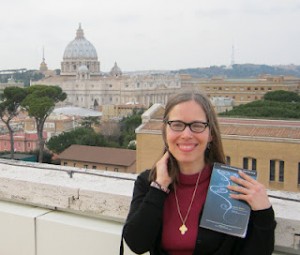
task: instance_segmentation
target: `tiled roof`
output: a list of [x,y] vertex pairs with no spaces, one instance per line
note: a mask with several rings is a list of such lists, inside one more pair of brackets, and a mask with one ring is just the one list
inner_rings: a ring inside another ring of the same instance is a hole
[[126,166],[130,166],[135,163],[136,159],[136,151],[134,150],[114,148],[102,147],[91,146],[79,145],[72,145],[64,151],[58,157],[63,160],[71,160],[85,162],[113,165]]
[[219,118],[220,127],[222,135],[232,135],[243,136],[256,137],[277,138],[300,139],[300,121],[278,120],[256,119],[249,119]]
[[231,125],[227,125],[229,124],[223,125],[221,123],[220,127],[222,135],[234,135],[241,136],[262,137],[268,137],[281,138],[300,139],[300,128],[296,129],[297,128],[279,127],[275,127],[269,126],[265,127],[257,126],[251,126]]
[[[222,118],[218,118],[222,136],[223,135],[232,135],[241,136],[256,137],[277,138],[300,139],[300,121],[271,120],[244,119]],[[149,131],[161,131],[162,121],[152,120],[144,124],[143,128],[138,131],[140,132],[146,133]]]

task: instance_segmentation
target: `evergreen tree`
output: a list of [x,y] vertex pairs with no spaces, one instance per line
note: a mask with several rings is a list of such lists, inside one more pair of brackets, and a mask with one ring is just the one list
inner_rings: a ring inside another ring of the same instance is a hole
[[22,107],[27,110],[29,116],[34,118],[36,122],[37,133],[39,141],[39,157],[38,161],[42,163],[43,157],[43,152],[45,143],[43,135],[44,124],[47,118],[53,110],[57,102],[64,101],[66,98],[66,93],[64,93],[60,87],[56,86],[34,85],[26,88],[27,94],[26,98],[22,101]]

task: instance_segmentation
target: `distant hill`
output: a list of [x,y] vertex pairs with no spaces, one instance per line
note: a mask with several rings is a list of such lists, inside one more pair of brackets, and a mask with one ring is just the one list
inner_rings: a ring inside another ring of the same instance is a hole
[[294,65],[289,65],[271,66],[267,65],[245,64],[236,64],[230,67],[222,66],[213,66],[201,68],[193,68],[181,69],[176,71],[172,71],[173,73],[188,74],[194,77],[203,78],[221,77],[232,78],[254,78],[260,75],[268,75],[279,76],[279,75],[300,77],[300,66]]
[[0,83],[6,83],[10,77],[14,78],[15,81],[19,82],[23,82],[25,86],[29,86],[31,80],[32,81],[36,81],[42,79],[44,76],[40,71],[36,70],[28,70],[24,68],[22,69],[18,69],[21,71],[16,70],[14,73],[12,69],[10,73],[9,71],[11,70],[6,70],[9,72],[5,73],[1,73],[0,71]]
[[[285,65],[271,66],[267,65],[245,64],[236,64],[230,67],[224,66],[214,66],[199,68],[190,68],[175,70],[150,70],[138,71],[126,72],[126,74],[136,75],[157,74],[171,74],[169,73],[178,74],[188,74],[196,78],[210,78],[214,77],[235,78],[256,78],[261,75],[286,76],[294,76],[300,78],[300,65]],[[25,86],[29,85],[30,81],[36,81],[44,77],[44,76],[40,71],[36,70],[26,70],[24,67],[21,72],[19,71],[14,72],[10,73],[4,73],[0,71],[0,82],[7,82],[7,78],[13,77],[16,81],[20,81],[24,82]],[[59,75],[60,69],[55,70]]]

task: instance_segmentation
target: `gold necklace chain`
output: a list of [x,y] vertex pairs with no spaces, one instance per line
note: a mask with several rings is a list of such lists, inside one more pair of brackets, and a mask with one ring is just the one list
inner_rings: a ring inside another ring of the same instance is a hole
[[200,178],[201,172],[199,172],[199,173],[195,187],[191,200],[191,201],[188,208],[185,218],[183,219],[180,209],[178,199],[177,197],[176,186],[174,190],[176,203],[177,207],[177,210],[180,218],[182,222],[182,224],[179,228],[179,230],[183,236],[188,229],[186,225],[187,224],[185,224],[190,212],[192,204],[194,200],[198,185]]

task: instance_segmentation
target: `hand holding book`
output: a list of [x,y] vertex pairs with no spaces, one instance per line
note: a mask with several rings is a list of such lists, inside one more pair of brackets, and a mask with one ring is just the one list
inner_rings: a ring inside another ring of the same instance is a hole
[[235,192],[230,194],[230,197],[234,199],[242,200],[248,203],[252,210],[262,210],[271,207],[271,204],[268,198],[268,196],[265,187],[260,183],[242,171],[238,171],[241,178],[237,178],[236,176],[231,176],[230,179],[235,183],[239,185],[230,185],[229,184],[228,189]]
[[201,227],[228,234],[241,237],[245,237],[246,235],[251,210],[261,210],[269,208],[271,205],[266,192],[265,187],[256,180],[256,171],[243,169],[218,163],[215,163],[213,167],[210,183],[200,223]]

